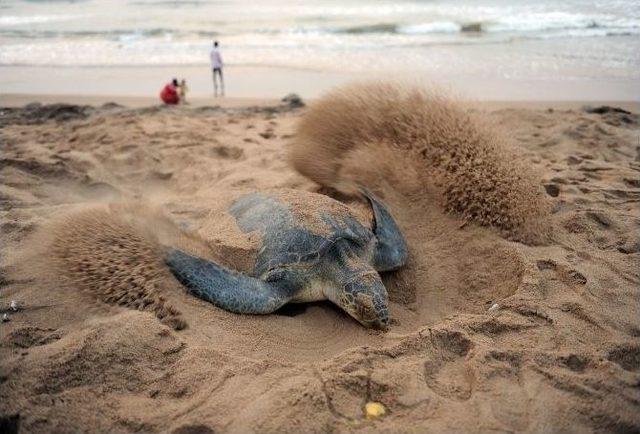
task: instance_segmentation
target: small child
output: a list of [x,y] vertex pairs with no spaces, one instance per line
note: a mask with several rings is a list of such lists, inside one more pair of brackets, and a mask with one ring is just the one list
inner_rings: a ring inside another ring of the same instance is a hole
[[188,93],[189,89],[186,83],[186,79],[182,79],[180,83],[179,88],[180,102],[184,104],[188,104],[187,100],[186,99],[186,94]]

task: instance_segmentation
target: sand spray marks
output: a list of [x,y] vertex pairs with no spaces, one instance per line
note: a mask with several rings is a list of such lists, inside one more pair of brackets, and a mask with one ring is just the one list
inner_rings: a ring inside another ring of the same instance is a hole
[[[442,263],[456,269],[455,255],[446,249],[462,250],[468,241],[465,237],[452,238],[460,223],[443,218],[441,209],[483,225],[496,227],[509,237],[528,240],[539,233],[528,229],[544,212],[546,205],[539,194],[535,177],[512,156],[509,147],[489,128],[447,99],[420,91],[389,85],[358,85],[339,90],[318,101],[301,121],[291,155],[291,161],[296,169],[322,185],[347,193],[357,182],[384,193],[384,198],[405,228],[413,248],[412,262],[403,275],[388,277],[389,289],[393,299],[403,304],[415,301],[415,280],[423,277],[420,270],[432,269],[434,264],[420,262],[429,258],[441,267],[443,276],[451,276]],[[175,282],[162,262],[163,246],[180,247],[206,258],[214,254],[201,239],[185,234],[158,210],[138,205],[117,204],[113,205],[87,205],[71,214],[45,224],[24,252],[32,256],[22,263],[30,268],[34,263],[42,276],[72,288],[79,288],[104,302],[152,312],[176,329],[186,326],[181,314],[164,296],[166,287]],[[432,270],[426,287],[438,286]],[[422,246],[428,239],[430,246]]]
[[530,243],[542,242],[546,238],[544,221],[550,211],[535,173],[517,156],[517,151],[480,116],[468,113],[461,105],[438,94],[401,85],[370,83],[351,85],[337,89],[314,103],[299,124],[295,140],[290,151],[290,161],[296,170],[320,184],[345,193],[353,193],[355,184],[363,184],[387,192],[391,189],[405,196],[419,197],[421,192],[436,199],[445,211],[482,225],[497,228],[505,237]]
[[198,239],[183,232],[158,210],[150,206],[130,203],[104,205],[88,205],[69,214],[53,219],[41,227],[26,244],[16,262],[18,274],[25,266],[43,282],[52,282],[88,293],[106,303],[152,312],[164,323],[176,329],[183,329],[187,324],[180,311],[170,304],[164,295],[171,277],[163,261],[163,251],[166,246],[174,246],[207,257],[207,248]]

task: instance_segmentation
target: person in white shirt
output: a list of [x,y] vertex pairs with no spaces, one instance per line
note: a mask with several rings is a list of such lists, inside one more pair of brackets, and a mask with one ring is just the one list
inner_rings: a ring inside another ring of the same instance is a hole
[[214,96],[218,96],[218,84],[216,78],[218,75],[220,81],[221,91],[221,95],[224,96],[224,85],[222,67],[223,69],[223,63],[219,48],[218,47],[218,41],[214,41],[210,56],[213,75]]

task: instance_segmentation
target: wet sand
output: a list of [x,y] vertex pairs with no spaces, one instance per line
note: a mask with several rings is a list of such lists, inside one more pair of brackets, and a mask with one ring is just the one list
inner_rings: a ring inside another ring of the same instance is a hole
[[[637,103],[640,98],[636,78],[618,77],[587,68],[570,72],[578,77],[569,79],[557,72],[544,78],[503,74],[492,70],[481,73],[466,71],[463,67],[454,71],[448,66],[437,67],[438,62],[445,62],[450,55],[440,58],[434,54],[433,62],[414,69],[408,65],[404,68],[390,70],[373,66],[365,71],[346,71],[333,69],[248,65],[232,65],[225,67],[225,80],[227,95],[234,98],[279,98],[291,92],[297,93],[306,99],[317,98],[334,87],[356,80],[400,80],[414,83],[420,86],[446,85],[449,91],[457,94],[461,99],[523,101],[624,101]],[[213,98],[212,75],[207,65],[142,66],[0,66],[0,74],[3,78],[0,88],[0,94],[30,94],[35,96],[50,94],[80,96],[102,95],[117,98],[131,96],[141,97],[158,95],[163,85],[174,77],[188,80],[191,98]],[[455,65],[459,59],[466,58],[467,66],[478,65],[472,59],[484,64],[482,51],[470,46],[471,51],[453,56],[450,61]],[[510,61],[507,55],[501,62]]]

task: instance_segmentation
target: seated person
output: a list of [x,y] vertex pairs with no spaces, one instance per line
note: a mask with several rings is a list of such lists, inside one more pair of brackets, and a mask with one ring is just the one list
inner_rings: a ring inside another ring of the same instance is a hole
[[180,100],[178,93],[178,81],[174,78],[171,82],[165,85],[160,94],[161,100],[166,104],[178,104]]

